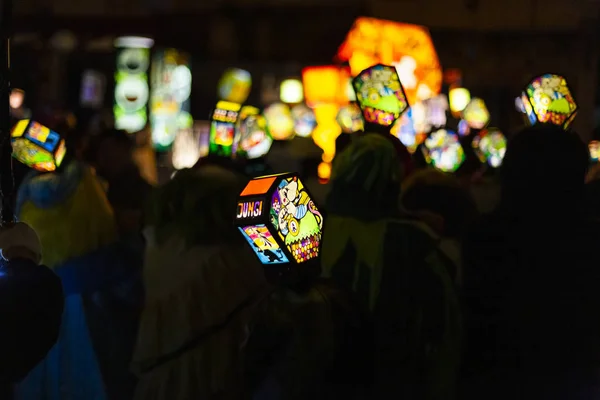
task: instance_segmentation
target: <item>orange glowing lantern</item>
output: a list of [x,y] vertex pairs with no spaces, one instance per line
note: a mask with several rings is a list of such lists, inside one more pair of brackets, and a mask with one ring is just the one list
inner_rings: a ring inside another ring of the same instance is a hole
[[320,104],[335,104],[340,106],[348,104],[353,93],[350,83],[351,78],[349,69],[336,66],[319,66],[315,67],[308,67],[302,70],[302,77],[304,88],[304,97],[306,102],[309,107],[314,107]]
[[425,27],[410,24],[406,24],[372,18],[360,17],[356,21],[337,53],[337,59],[342,62],[349,62],[353,77],[365,69],[376,64],[395,65],[410,104],[414,104],[420,100],[425,100],[440,93],[442,84],[442,71],[436,51],[428,31]]
[[341,128],[337,122],[336,118],[340,107],[349,104],[349,94],[350,71],[346,68],[334,66],[306,67],[302,72],[305,100],[308,106],[313,108],[317,125],[312,134],[313,140],[323,151],[323,162],[319,167],[319,178],[323,182],[328,180],[331,169],[331,162],[335,154],[335,140],[341,133]]

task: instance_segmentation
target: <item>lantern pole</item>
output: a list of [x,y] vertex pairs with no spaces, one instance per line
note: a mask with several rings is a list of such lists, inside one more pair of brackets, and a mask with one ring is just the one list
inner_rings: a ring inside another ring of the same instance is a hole
[[10,93],[10,39],[12,28],[12,16],[13,0],[2,0],[0,19],[0,114],[0,194],[2,198],[1,223],[3,225],[14,222],[13,199],[14,185],[14,181],[12,161],[12,148],[10,134],[10,105],[9,101]]

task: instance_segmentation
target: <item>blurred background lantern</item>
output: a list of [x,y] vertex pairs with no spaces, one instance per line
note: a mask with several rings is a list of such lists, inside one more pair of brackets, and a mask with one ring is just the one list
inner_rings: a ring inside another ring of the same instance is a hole
[[265,108],[263,114],[266,120],[268,129],[274,140],[288,140],[294,138],[294,121],[289,106],[283,103],[275,103]]
[[280,98],[281,102],[289,104],[294,104],[301,103],[304,99],[304,91],[303,86],[301,81],[297,79],[287,79],[281,82],[280,89]]
[[425,27],[372,18],[360,17],[355,22],[342,45],[338,48],[337,59],[341,62],[349,62],[353,76],[357,75],[366,68],[376,64],[392,65],[396,68],[410,105],[441,93],[442,71],[436,51],[428,31]]
[[211,117],[209,150],[209,154],[224,157],[231,157],[234,149],[235,131],[241,105],[239,104],[226,101],[219,101],[214,109]]
[[29,120],[20,120],[13,129],[11,135],[12,139],[13,157],[22,163],[33,169],[44,172],[55,171],[61,164],[66,153],[66,144],[59,134],[42,125],[35,121]]
[[485,103],[482,99],[478,98],[473,98],[465,108],[462,112],[462,117],[472,129],[482,129],[486,127],[489,122],[490,118],[490,114]]
[[220,79],[217,86],[218,90],[218,95],[220,99],[235,103],[241,104],[245,102],[249,96],[252,85],[252,78],[250,73],[245,70],[237,68],[231,68],[226,70]]
[[489,128],[480,132],[473,140],[472,145],[476,153],[482,162],[485,163],[494,168],[500,167],[503,161],[506,150],[507,141],[503,133],[498,128]]
[[294,133],[300,137],[310,137],[314,130],[317,124],[315,115],[313,110],[303,104],[298,104],[293,106],[291,110],[292,117],[294,121]]
[[456,117],[459,117],[461,113],[467,106],[471,100],[471,95],[468,89],[460,87],[451,88],[449,92],[449,105],[452,115]]
[[441,129],[432,133],[424,142],[423,151],[428,162],[437,169],[444,172],[454,172],[462,165],[465,160],[465,156],[464,151],[459,141],[458,137],[454,132]]

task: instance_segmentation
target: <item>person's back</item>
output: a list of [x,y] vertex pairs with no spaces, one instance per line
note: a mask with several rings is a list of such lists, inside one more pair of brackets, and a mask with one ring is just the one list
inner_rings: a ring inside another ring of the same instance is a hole
[[355,293],[358,302],[372,317],[373,340],[369,345],[373,354],[373,398],[398,395],[407,398],[452,399],[459,360],[460,322],[457,300],[449,270],[449,261],[437,250],[437,238],[422,224],[401,215],[398,208],[400,185],[402,174],[400,161],[392,144],[384,137],[374,134],[368,134],[359,138],[336,158],[327,205],[328,224],[324,232],[322,262],[324,274]]
[[524,130],[509,143],[502,174],[502,202],[496,211],[482,219],[469,234],[463,251],[465,266],[465,299],[468,322],[467,352],[463,385],[465,398],[503,399],[508,397],[518,399],[585,399],[598,398],[593,393],[597,371],[600,366],[600,323],[594,316],[600,308],[600,271],[596,266],[595,248],[600,242],[600,226],[586,218],[582,205],[588,151],[575,134],[554,127],[542,126]]
[[155,194],[149,225],[146,229],[147,245],[144,269],[144,287],[146,298],[131,367],[140,378],[134,399],[157,399],[182,400],[193,399],[238,399],[244,394],[242,352],[249,333],[248,327],[255,313],[256,305],[268,295],[267,286],[261,266],[231,222],[237,194],[244,186],[237,175],[220,167],[209,165],[193,170],[182,170]]

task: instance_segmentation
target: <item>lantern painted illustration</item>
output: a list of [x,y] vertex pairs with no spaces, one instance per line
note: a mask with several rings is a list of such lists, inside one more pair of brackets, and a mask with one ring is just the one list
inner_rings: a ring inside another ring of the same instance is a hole
[[483,131],[473,139],[472,145],[481,162],[489,164],[491,167],[496,168],[501,166],[506,150],[507,141],[503,133],[498,128],[490,128]]
[[353,81],[353,86],[365,121],[369,123],[385,126],[391,126],[402,114],[408,107],[407,99],[395,68],[379,64],[368,68],[361,72]]
[[234,144],[236,124],[238,119],[241,106],[240,104],[223,101],[219,101],[216,106],[212,114],[210,129],[209,154],[228,157],[232,156],[234,149]]
[[235,155],[245,158],[253,159],[261,157],[267,154],[271,147],[273,140],[267,128],[266,120],[260,113],[258,108],[251,106],[243,106],[241,110],[237,125],[235,144]]
[[425,156],[428,162],[441,171],[446,172],[454,172],[462,165],[465,160],[465,156],[464,151],[455,133],[444,129],[433,132],[428,139],[426,139],[422,148]]
[[311,197],[297,175],[289,173],[262,177],[251,180],[240,194],[237,206],[235,223],[241,233],[248,242],[259,259],[264,264],[275,264],[292,263],[299,264],[318,257],[323,225],[323,218]]
[[561,76],[552,74],[545,74],[532,80],[521,96],[529,121],[533,125],[536,123],[549,123],[563,127],[565,130],[569,126],[575,117],[577,112],[577,105],[567,85],[566,79]]
[[66,147],[65,140],[61,138],[59,134],[42,125],[35,121],[25,119],[18,122],[13,129],[11,134],[13,151],[13,157],[22,163],[36,170],[44,172],[55,171],[61,164],[66,153]]

